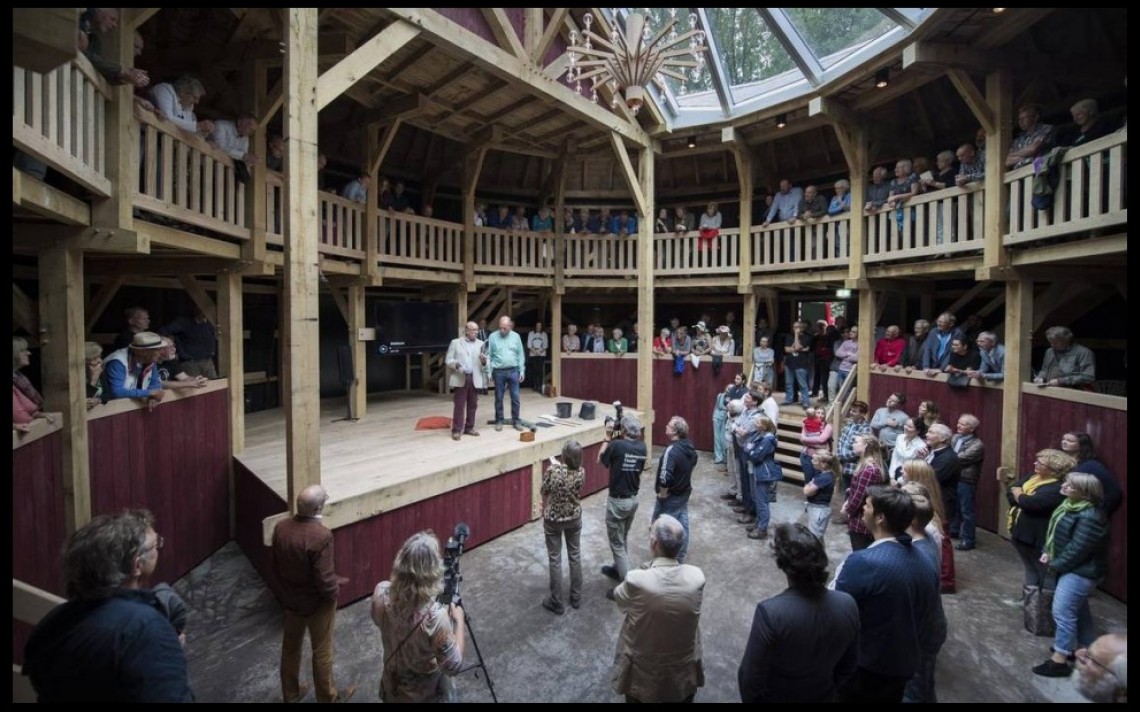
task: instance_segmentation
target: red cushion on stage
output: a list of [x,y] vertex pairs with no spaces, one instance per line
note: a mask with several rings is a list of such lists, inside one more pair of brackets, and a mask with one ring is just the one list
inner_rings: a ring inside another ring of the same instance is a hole
[[420,430],[450,429],[452,425],[452,418],[441,416],[427,416],[419,419],[416,424],[415,429]]

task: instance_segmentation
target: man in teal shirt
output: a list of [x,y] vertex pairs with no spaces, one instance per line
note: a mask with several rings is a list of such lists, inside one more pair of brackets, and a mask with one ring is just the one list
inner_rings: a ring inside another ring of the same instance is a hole
[[520,432],[525,428],[519,423],[520,411],[519,385],[525,375],[525,353],[521,339],[513,330],[514,323],[509,316],[502,316],[499,321],[499,329],[488,337],[488,354],[495,386],[495,401],[496,431],[501,431],[503,427],[503,401],[504,391],[509,385],[511,398],[512,426]]

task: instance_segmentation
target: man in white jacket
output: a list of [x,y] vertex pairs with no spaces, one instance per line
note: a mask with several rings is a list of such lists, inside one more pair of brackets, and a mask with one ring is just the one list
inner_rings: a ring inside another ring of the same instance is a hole
[[486,387],[483,366],[487,357],[482,351],[483,342],[476,338],[480,327],[474,322],[468,322],[465,326],[464,336],[453,340],[450,345],[445,360],[446,366],[450,369],[449,384],[453,392],[453,408],[452,439],[458,441],[463,433],[472,436],[480,435],[475,429],[478,392]]

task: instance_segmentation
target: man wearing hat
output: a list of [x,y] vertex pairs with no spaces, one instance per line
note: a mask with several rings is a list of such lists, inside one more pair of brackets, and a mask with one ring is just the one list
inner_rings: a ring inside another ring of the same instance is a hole
[[157,364],[165,344],[164,339],[154,332],[145,331],[136,333],[132,338],[129,346],[113,352],[104,359],[105,375],[111,399],[126,398],[140,398],[147,399],[149,407],[152,411],[165,396]]

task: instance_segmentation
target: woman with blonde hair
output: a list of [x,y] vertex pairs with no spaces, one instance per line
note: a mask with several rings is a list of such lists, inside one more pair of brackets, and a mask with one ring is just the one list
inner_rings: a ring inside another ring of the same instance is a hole
[[42,396],[26,376],[19,371],[30,364],[30,352],[26,339],[18,336],[13,336],[13,429],[20,432],[30,432],[32,420],[41,418],[46,420],[49,424],[54,422],[53,416],[42,411],[44,401]]
[[[782,470],[775,457],[778,446],[775,423],[764,414],[757,414],[755,418],[756,429],[749,440],[744,446],[746,454],[745,459],[751,471],[751,490],[756,510],[756,525],[747,533],[750,539],[767,539],[770,519],[770,486],[779,481],[782,476]],[[746,472],[741,477],[749,476]]]
[[430,531],[420,531],[406,540],[396,555],[390,580],[378,584],[371,599],[371,617],[381,632],[384,652],[379,698],[384,702],[456,702],[456,690],[450,678],[462,668],[465,639],[464,612],[453,602],[446,607],[435,599],[442,590],[444,569],[438,538]]
[[945,511],[941,489],[932,466],[924,460],[912,459],[902,465],[903,477],[907,482],[916,482],[926,487],[935,515],[934,521],[938,532],[942,535],[936,539],[941,552],[940,563],[940,582],[943,593],[954,593],[956,586],[956,572],[952,542],[948,532],[948,521]]
[[550,595],[542,600],[542,607],[560,616],[565,609],[562,603],[562,578],[561,555],[563,539],[565,539],[570,572],[569,604],[576,609],[580,606],[582,582],[580,551],[580,538],[582,526],[582,509],[580,500],[585,474],[582,464],[582,446],[575,440],[569,440],[562,448],[560,460],[552,457],[550,466],[543,475],[541,485],[543,524],[549,565]]
[[928,428],[935,423],[941,422],[940,413],[937,403],[932,400],[924,400],[919,403],[917,414],[915,420],[915,424],[920,438],[924,439]]
[[882,458],[883,451],[881,443],[870,432],[856,436],[852,450],[859,458],[841,513],[846,514],[852,551],[868,548],[873,541],[873,536],[862,519],[862,510],[870,487],[888,483]]
[[1088,601],[1091,592],[1107,575],[1109,532],[1107,520],[1101,507],[1103,488],[1096,476],[1088,473],[1069,472],[1060,488],[1066,498],[1053,512],[1048,525],[1045,544],[1040,560],[1052,575],[1058,576],[1051,610],[1056,626],[1052,657],[1033,669],[1034,674],[1050,677],[1068,676],[1071,672],[1066,660],[1079,648],[1088,648],[1096,638],[1094,624]]
[[1061,492],[1062,481],[1075,465],[1074,458],[1057,449],[1045,449],[1037,452],[1033,465],[1033,473],[1025,476],[1009,487],[1006,494],[1010,508],[1007,518],[1011,541],[1023,564],[1025,571],[1023,594],[1032,587],[1047,587],[1047,570],[1040,558],[1045,546],[1049,521],[1054,511],[1066,498]]

